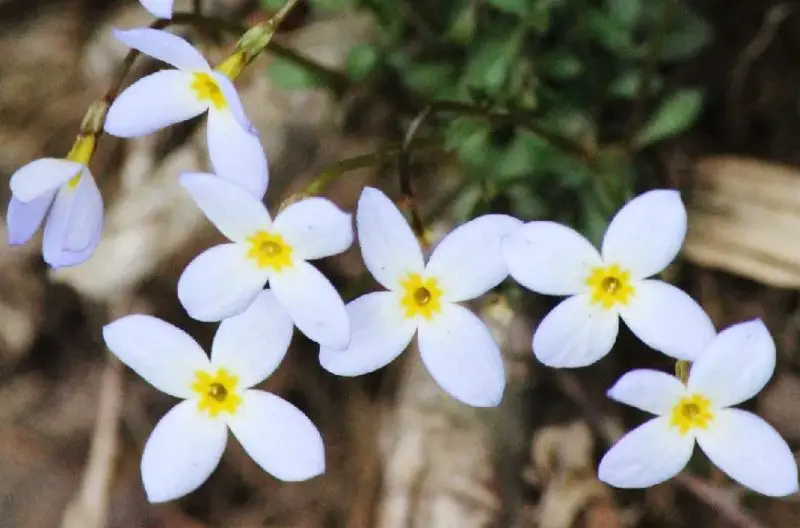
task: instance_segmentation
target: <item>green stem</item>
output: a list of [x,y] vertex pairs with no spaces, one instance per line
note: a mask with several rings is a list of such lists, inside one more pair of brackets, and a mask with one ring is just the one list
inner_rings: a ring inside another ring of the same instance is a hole
[[306,195],[313,195],[320,194],[331,183],[347,172],[377,165],[390,161],[398,157],[402,152],[412,150],[420,151],[441,145],[441,138],[427,137],[414,139],[407,146],[403,143],[390,145],[378,151],[342,160],[333,164],[321,173],[304,188],[301,194]]

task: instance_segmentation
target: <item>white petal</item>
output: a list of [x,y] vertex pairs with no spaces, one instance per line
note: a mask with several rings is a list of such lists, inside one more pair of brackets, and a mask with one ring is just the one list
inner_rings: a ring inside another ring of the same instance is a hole
[[320,363],[325,369],[334,374],[342,376],[356,376],[375,371],[393,361],[408,346],[416,331],[417,324],[414,318],[405,318],[401,305],[401,298],[397,293],[384,291],[366,294],[347,304],[347,309],[352,329],[352,336],[349,346],[343,350],[321,347],[320,352]]
[[603,264],[599,254],[589,241],[572,229],[554,222],[536,221],[524,225],[507,236],[501,243],[501,250],[512,278],[530,290],[549,295],[570,295],[587,291],[586,281],[593,269]]
[[708,429],[697,431],[697,441],[701,448],[712,462],[733,479],[759,493],[770,496],[784,496],[798,492],[798,473],[794,455],[782,437],[767,423],[756,415],[737,409],[724,409],[715,412],[713,421]]
[[[224,97],[227,107],[227,111],[239,124],[244,131],[248,131],[253,135],[258,136],[258,132],[246,115],[245,111],[235,86],[231,80],[226,76],[214,70],[211,74],[217,83]],[[264,156],[263,148],[261,149],[262,157]]]
[[170,19],[172,16],[174,0],[140,0],[140,1],[144,8],[148,10],[150,13],[159,18]]
[[168,394],[181,398],[193,397],[191,386],[198,370],[207,370],[210,363],[205,353],[190,335],[182,330],[155,317],[137,314],[123,317],[103,327],[103,337],[108,348],[124,363],[154,387]]
[[60,187],[73,177],[79,174],[84,167],[79,163],[62,159],[44,158],[32,162],[18,169],[11,177],[10,186],[13,196],[21,202],[26,203],[42,196],[49,195]]
[[424,261],[420,246],[407,222],[399,210],[388,197],[379,190],[367,186],[362,192],[357,207],[356,220],[359,242],[366,267],[377,281],[387,289],[394,290],[401,288],[400,282],[405,279],[408,273],[421,273],[424,269]]
[[343,302],[337,291],[324,275],[311,265],[301,260],[295,260],[290,268],[274,273],[270,278],[270,285],[275,295],[289,314],[300,331],[313,341],[325,347],[343,349],[349,344],[351,332],[349,319]]
[[611,399],[656,415],[667,415],[672,409],[686,393],[686,388],[679,379],[663,372],[645,369],[632,370],[623,375],[607,393]]
[[761,320],[754,320],[732,326],[722,331],[698,357],[691,369],[687,385],[692,392],[699,392],[710,398],[714,406],[719,407],[733,406],[754,396],[766,385],[774,372],[776,361],[776,351],[775,344],[768,330]]
[[222,244],[210,248],[196,257],[185,269],[178,282],[178,296],[181,303],[191,317],[197,320],[207,322],[219,321],[237,314],[245,310],[262,290],[267,281],[267,273],[259,269],[247,259],[244,248],[236,244]]
[[247,238],[259,230],[270,230],[271,220],[268,212],[263,203],[238,186],[211,174],[195,173],[187,173],[180,176],[181,184],[189,193],[198,206],[223,235],[235,242],[245,242]]
[[353,241],[353,231],[351,215],[343,212],[337,206],[327,199],[315,197],[299,201],[292,204],[278,214],[274,222],[274,229],[283,236],[298,257],[304,260],[312,260],[327,257],[341,253],[348,249]]
[[[91,189],[85,189],[83,199],[78,200],[79,196],[77,191],[63,186],[57,193],[45,225],[43,239],[43,256],[45,261],[54,268],[72,266],[83,262],[91,256],[99,242],[102,228],[102,202],[98,204],[99,194],[95,195]],[[82,250],[70,251],[66,243],[71,239],[76,246],[87,244]],[[77,227],[85,231],[78,233],[78,237],[71,237],[72,229]],[[75,221],[76,216],[83,219]]]
[[105,125],[106,132],[116,137],[129,138],[147,135],[171,125],[182,122],[201,114],[208,109],[207,104],[199,100],[191,87],[192,79],[191,74],[176,70],[163,70],[141,78],[123,91],[112,104],[108,112]]
[[615,342],[618,333],[619,317],[614,310],[604,310],[600,305],[592,304],[588,293],[571,297],[561,302],[541,321],[533,336],[532,346],[534,354],[543,364],[558,368],[572,368],[590,365],[608,354]]
[[175,406],[160,420],[151,434],[145,446],[141,463],[142,478],[146,494],[151,503],[165,502],[178,498],[197,489],[210,475],[218,465],[227,441],[228,429],[224,421],[211,419],[203,412],[198,410],[196,401],[188,400]]
[[467,309],[457,304],[442,303],[442,311],[429,321],[421,321],[419,328],[419,348],[422,359],[432,376],[446,392],[463,403],[478,407],[493,407],[499,405],[505,388],[505,378],[504,367],[501,353],[489,330],[479,318]]
[[[166,31],[149,28],[138,28],[126,30],[121,30],[114,28],[113,33],[114,37],[128,46],[141,52],[146,55],[166,63],[180,70],[193,71],[210,71],[210,67],[200,52],[184,39]],[[161,3],[163,10],[165,2],[161,0],[149,0],[154,3]],[[166,10],[157,15],[166,18]]]
[[238,377],[241,387],[248,388],[264,380],[275,371],[285,356],[292,338],[294,326],[292,321],[270,290],[263,290],[244,312],[224,320],[219,326],[212,345],[211,360],[214,365],[225,368]]
[[243,128],[230,111],[212,109],[209,113],[207,127],[207,138],[210,160],[215,173],[219,176],[244,188],[253,196],[259,200],[263,198],[268,185],[268,164],[264,150],[257,133],[253,128]]
[[96,244],[103,226],[103,203],[101,194],[89,170],[84,168],[77,186],[73,191],[73,202],[67,224],[63,246],[65,250],[73,252],[80,252],[84,251],[93,244]]
[[443,291],[443,299],[452,302],[458,302],[478,297],[496,286],[508,276],[508,270],[500,251],[500,242],[502,238],[522,225],[521,221],[507,215],[491,214],[479,217],[461,225],[445,237],[434,250],[426,267],[426,276],[436,276]]
[[605,262],[609,264],[616,263],[631,272],[633,278],[640,279],[654,275],[664,269],[677,255],[685,237],[687,226],[687,213],[678,191],[668,190],[655,190],[644,193],[632,200],[621,209],[612,220],[604,237],[602,248],[602,255]]
[[284,481],[303,481],[325,472],[325,457],[323,441],[319,432],[315,426],[304,413],[288,402],[272,394],[256,390],[244,391],[241,407],[229,421],[230,428],[245,450],[263,470]]
[[637,337],[650,347],[676,359],[693,360],[702,352],[715,336],[715,329],[709,317],[694,299],[681,290],[667,283],[656,280],[646,280],[633,283],[634,292],[628,305],[619,307],[621,317]]
[[8,233],[8,244],[13,245],[24,244],[30,240],[41,224],[55,196],[55,191],[53,191],[33,200],[27,203],[24,203],[13,197],[10,200],[6,217]]
[[692,434],[680,435],[677,430],[669,425],[669,417],[660,417],[651,420],[631,431],[616,443],[605,455],[601,461],[598,470],[598,479],[618,488],[645,488],[661,483],[678,474],[686,465],[691,457],[695,442]]

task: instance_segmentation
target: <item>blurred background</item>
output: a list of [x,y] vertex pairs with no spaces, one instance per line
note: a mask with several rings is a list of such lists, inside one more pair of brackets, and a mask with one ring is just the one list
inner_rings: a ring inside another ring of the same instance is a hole
[[[273,210],[296,192],[319,191],[351,211],[363,185],[377,185],[417,212],[432,241],[470,217],[490,211],[569,223],[597,243],[613,213],[630,197],[652,187],[679,188],[690,210],[690,232],[681,258],[663,274],[697,298],[719,327],[762,316],[778,342],[778,370],[768,388],[745,407],[760,413],[800,450],[800,242],[800,3],[763,0],[309,0],[292,13],[271,50],[256,61],[237,82],[248,114],[260,132],[273,172],[267,200]],[[589,368],[559,372],[536,363],[529,348],[532,329],[557,300],[523,292],[509,281],[472,306],[494,331],[507,359],[508,388],[499,409],[475,410],[446,397],[427,374],[413,349],[378,373],[354,379],[339,379],[320,369],[315,348],[298,334],[283,365],[263,386],[301,407],[322,430],[327,450],[327,474],[306,483],[282,484],[263,472],[231,441],[220,467],[199,490],[176,502],[152,507],[144,497],[138,469],[143,444],[157,420],[174,402],[110,359],[99,336],[103,323],[132,312],[151,313],[179,325],[208,345],[215,326],[190,321],[177,302],[175,285],[182,268],[200,251],[221,239],[176,183],[179,172],[207,168],[203,124],[199,120],[133,141],[103,138],[91,166],[106,201],[106,226],[101,245],[90,262],[53,273],[42,263],[38,241],[13,249],[0,239],[0,528],[426,527],[658,528],[681,527],[791,528],[800,526],[800,499],[765,499],[734,485],[697,452],[686,472],[665,484],[643,491],[615,491],[596,480],[596,463],[614,440],[647,416],[609,401],[604,393],[623,372],[641,366],[671,371],[675,365],[623,331],[612,354]],[[0,0],[0,172],[5,177],[38,156],[65,156],[88,105],[107,91],[127,50],[111,39],[110,28],[147,26],[153,20],[135,0]],[[239,34],[228,30],[266,20],[284,0],[200,0],[201,14],[228,21],[171,29],[195,42],[216,63],[229,54]],[[348,300],[374,288],[356,248],[320,264]],[[139,58],[128,81],[162,66]],[[176,0],[176,12],[196,10],[196,2]],[[9,189],[2,185],[0,199],[7,204]]]

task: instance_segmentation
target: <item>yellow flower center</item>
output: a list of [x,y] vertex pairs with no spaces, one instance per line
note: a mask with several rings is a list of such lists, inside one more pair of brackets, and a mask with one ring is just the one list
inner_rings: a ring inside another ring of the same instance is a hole
[[616,264],[606,267],[595,267],[585,282],[592,290],[592,303],[599,303],[605,309],[609,309],[616,304],[627,304],[635,290],[631,284],[630,275],[629,271],[624,271]]
[[246,239],[249,246],[247,256],[256,261],[258,268],[271,268],[275,271],[281,271],[283,268],[290,267],[292,263],[292,247],[286,243],[280,234],[259,231]]
[[211,417],[216,417],[219,413],[225,412],[233,416],[241,402],[241,398],[237,391],[238,377],[230,374],[226,369],[220,367],[215,374],[203,371],[196,371],[192,390],[199,396],[198,407],[199,411],[207,411]]
[[711,410],[711,403],[709,399],[699,394],[683,397],[675,406],[672,411],[670,425],[676,427],[681,435],[685,435],[690,430],[694,428],[707,429],[709,424],[713,421],[714,416]]
[[191,86],[200,101],[209,103],[219,110],[226,108],[227,104],[225,98],[219,85],[215,79],[210,75],[206,73],[194,73]]
[[405,310],[405,317],[410,318],[420,315],[428,320],[441,311],[441,301],[442,291],[435,278],[430,278],[424,279],[418,274],[414,273],[410,273],[405,280],[401,282],[404,292],[401,302]]

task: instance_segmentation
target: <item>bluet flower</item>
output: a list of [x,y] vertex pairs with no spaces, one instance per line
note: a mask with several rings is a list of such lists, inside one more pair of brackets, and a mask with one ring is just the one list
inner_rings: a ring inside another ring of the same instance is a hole
[[142,480],[148,499],[152,502],[169,501],[193,491],[203,483],[219,464],[230,430],[248,454],[266,471],[284,481],[306,480],[324,472],[325,466],[323,441],[318,430],[300,410],[276,395],[252,388],[275,371],[287,351],[293,330],[292,322],[285,314],[272,293],[263,291],[246,311],[221,323],[214,338],[210,359],[195,341],[182,330],[154,317],[142,315],[126,316],[105,326],[103,334],[106,344],[115,355],[157,389],[184,400],[162,417],[146,442],[141,463]]
[[642,194],[625,205],[612,220],[604,236],[601,253],[576,231],[557,223],[543,221],[529,222],[503,240],[501,248],[511,276],[529,290],[548,295],[570,295],[544,318],[532,338],[533,353],[544,364],[555,367],[580,367],[594,363],[610,351],[617,337],[620,317],[646,345],[675,358],[690,360],[715,336],[713,324],[699,305],[683,291],[663,281],[647,279],[663,270],[678,254],[686,233],[687,215],[678,191],[656,190]]
[[691,368],[686,385],[677,378],[661,372],[650,370],[635,370],[624,375],[608,393],[610,398],[658,416],[625,435],[602,459],[598,472],[601,480],[619,488],[639,488],[652,486],[670,478],[687,466],[696,442],[711,461],[734,480],[762,494],[773,496],[784,496],[798,491],[797,465],[792,451],[778,433],[762,419],[752,413],[731,407],[755,396],[766,384],[774,372],[776,358],[775,345],[767,329],[759,319],[735,325],[723,331],[701,350]]
[[420,355],[432,376],[445,391],[462,402],[475,406],[496,406],[501,400],[505,385],[504,367],[500,351],[488,329],[476,315],[458,303],[478,297],[499,284],[509,274],[499,254],[500,238],[521,225],[520,221],[505,215],[488,215],[477,218],[457,228],[442,240],[425,263],[420,245],[400,212],[387,196],[377,189],[366,188],[360,197],[356,218],[359,240],[366,267],[377,281],[390,291],[369,293],[347,304],[353,332],[349,348],[342,350],[321,346],[320,359],[323,368],[337,375],[356,376],[379,369],[397,357],[418,333]]

